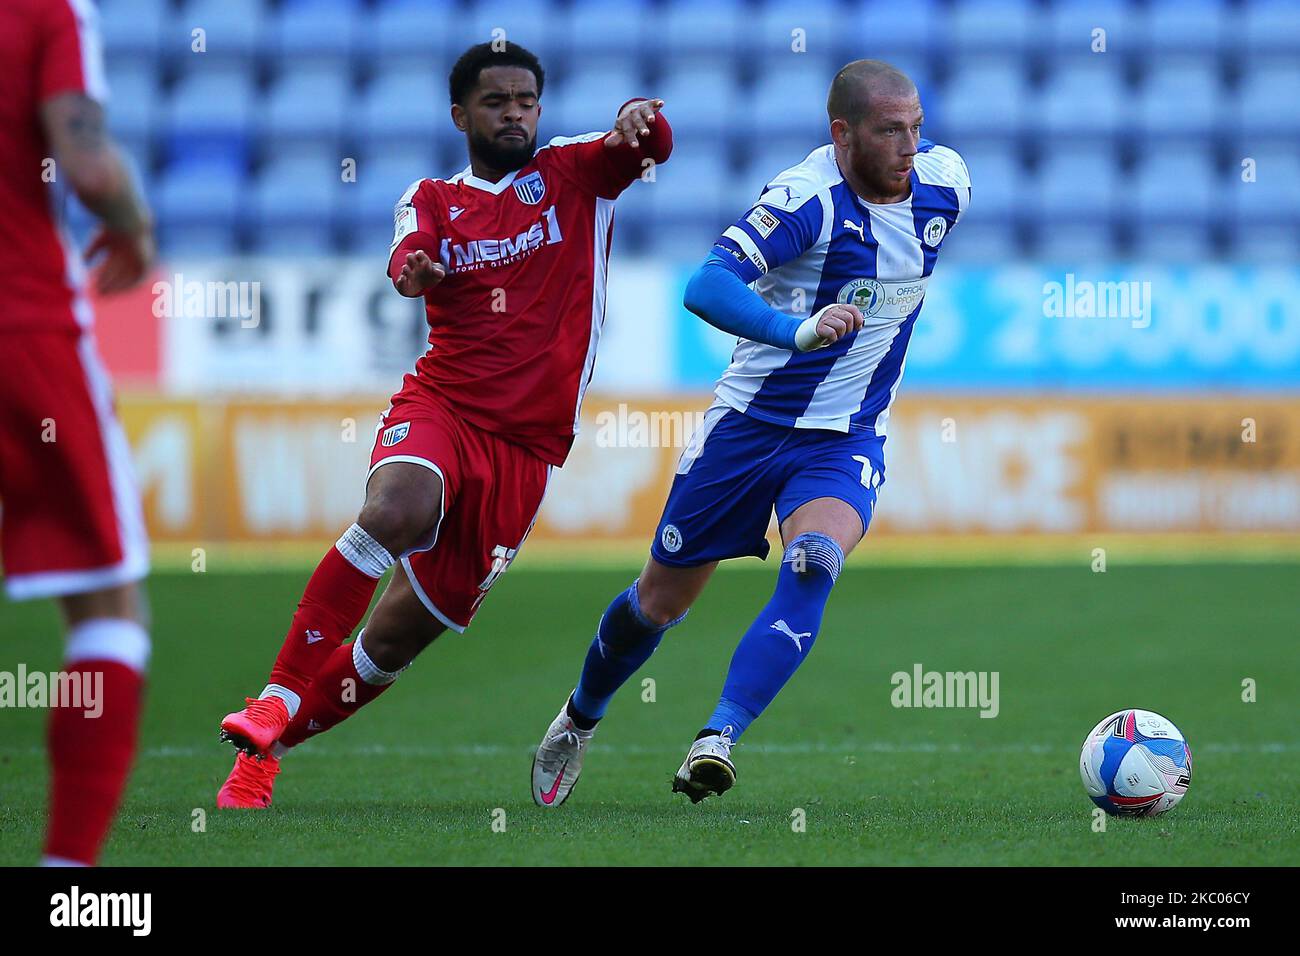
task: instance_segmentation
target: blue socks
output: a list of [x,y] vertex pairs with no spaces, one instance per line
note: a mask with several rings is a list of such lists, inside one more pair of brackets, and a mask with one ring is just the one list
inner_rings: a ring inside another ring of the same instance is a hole
[[587,729],[603,716],[614,694],[651,655],[658,646],[664,633],[684,619],[685,614],[661,626],[656,625],[644,616],[639,605],[638,585],[636,581],[613,600],[602,617],[595,638],[589,648],[580,678],[571,700],[570,715],[581,728]]
[[729,736],[735,741],[769,704],[807,656],[820,628],[824,607],[845,559],[842,550],[834,539],[822,533],[812,532],[798,535],[785,550],[774,595],[744,635],[733,656],[720,700],[706,727],[719,731],[730,728]]

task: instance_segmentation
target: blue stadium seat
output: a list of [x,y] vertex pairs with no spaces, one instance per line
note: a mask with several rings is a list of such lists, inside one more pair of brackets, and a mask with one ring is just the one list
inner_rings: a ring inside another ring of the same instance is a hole
[[138,60],[110,61],[107,74],[110,96],[107,106],[108,124],[115,137],[132,149],[146,148],[154,136],[159,119],[159,86],[156,71],[150,62]]
[[245,181],[243,170],[226,163],[204,161],[184,163],[170,167],[162,174],[151,198],[160,227],[160,244],[168,254],[209,252],[214,248],[233,248],[243,209]]
[[1043,27],[1041,15],[1037,6],[1028,0],[960,0],[950,17],[942,18],[948,45],[964,50],[995,51],[1005,54],[1018,54],[1041,37]]
[[900,13],[900,7],[896,0],[867,0],[850,6],[843,17],[841,59],[877,58],[887,60],[899,53],[930,53],[939,39],[939,27],[947,10],[931,0],[913,0],[907,4],[905,13]]
[[[936,122],[941,122],[943,130],[955,137],[989,136],[1001,140],[1018,134],[1024,129],[1029,105],[1029,89],[1023,66],[1014,58],[997,57],[964,60],[957,67],[937,100],[937,111],[923,101],[927,111],[937,113]],[[989,114],[990,104],[996,104],[996,117],[991,123]]]
[[436,137],[435,127],[448,123],[444,93],[446,78],[442,72],[430,68],[422,71],[401,69],[377,75],[356,101],[352,117],[355,135],[369,148],[396,145],[430,148]]
[[811,140],[828,141],[826,99],[830,78],[810,71],[803,67],[793,66],[770,70],[760,75],[749,95],[749,100],[758,105],[755,110],[746,114],[747,125],[755,136],[807,136]]
[[1137,104],[1138,122],[1148,136],[1158,139],[1170,136],[1202,136],[1217,128],[1222,120],[1222,89],[1216,63],[1198,59],[1170,59],[1159,62],[1149,69],[1140,88]]
[[161,48],[165,25],[168,20],[168,0],[101,0],[99,7],[99,28],[105,50],[110,56],[119,54],[151,61],[156,58]]
[[540,123],[539,144],[557,136],[570,136],[610,128],[620,106],[634,96],[645,95],[647,85],[633,63],[616,68],[580,69],[551,86],[549,82],[543,96],[543,112]]
[[1105,263],[1113,257],[1115,244],[1108,221],[1084,222],[1038,223],[1035,253],[1037,258],[1050,266],[1067,268]]
[[414,62],[425,61],[437,63],[448,60],[448,69],[452,58],[460,53],[460,49],[453,50],[447,36],[449,24],[459,23],[463,15],[452,0],[380,0],[376,9],[365,11],[363,24],[359,31],[356,47],[358,53],[366,62],[392,68],[398,60]]
[[1252,56],[1271,53],[1288,55],[1294,58],[1300,42],[1300,6],[1292,0],[1252,0],[1240,13],[1240,24],[1228,35],[1239,43],[1242,51]]
[[675,131],[683,136],[720,136],[734,130],[735,124],[733,120],[740,103],[734,71],[717,64],[687,67],[666,75],[663,82],[649,91],[665,101],[664,111]]
[[[746,48],[768,56],[775,54],[822,59],[838,57],[844,25],[840,6],[832,0],[767,0],[758,11],[754,30],[746,32]],[[797,41],[801,45],[802,53],[794,49]],[[797,36],[793,32],[797,29],[803,32]]]
[[726,157],[722,150],[710,149],[702,143],[695,150],[678,152],[658,173],[656,182],[647,186],[652,190],[656,213],[661,223],[703,220],[715,227],[721,219],[734,218],[735,212],[728,208],[727,202],[733,175]]
[[1005,141],[960,150],[971,176],[973,205],[978,207],[978,218],[990,220],[1009,219],[1023,215],[1033,208],[1036,192],[1033,181],[1025,172],[1015,153]]
[[1114,151],[1107,146],[1064,145],[1050,149],[1042,158],[1036,173],[1032,192],[1036,220],[1070,221],[1095,223],[1100,220],[1109,220],[1115,210],[1120,188],[1120,178]]
[[1300,218],[1300,156],[1294,143],[1281,140],[1275,145],[1250,150],[1249,158],[1254,160],[1254,182],[1242,181],[1240,167],[1233,171],[1229,188],[1232,194],[1233,214],[1241,228],[1249,229],[1252,224],[1274,227],[1283,224],[1291,226],[1290,231],[1295,232],[1294,225]]
[[1130,197],[1125,205],[1131,207],[1140,226],[1169,223],[1205,222],[1210,219],[1219,204],[1223,203],[1227,183],[1219,181],[1211,158],[1207,151],[1180,147],[1161,147],[1139,155],[1140,165],[1127,193]]
[[339,165],[326,158],[312,159],[291,158],[275,161],[260,173],[253,184],[248,197],[248,218],[251,238],[258,251],[315,254],[329,251],[333,245],[334,209],[344,191],[356,187],[342,182]]
[[333,153],[341,137],[353,122],[353,90],[350,77],[326,66],[322,69],[312,68],[284,73],[258,105],[258,129],[264,145],[269,149],[282,142],[313,143],[322,149]]
[[568,34],[570,56],[574,65],[581,65],[588,55],[618,52],[626,56],[642,56],[643,39],[651,32],[646,25],[652,14],[647,11],[648,3],[635,0],[625,0],[617,5],[604,0],[575,0],[564,24]]
[[[187,68],[191,58],[202,57],[205,65],[212,62],[249,64],[259,51],[260,39],[265,28],[265,3],[261,0],[190,0],[174,12],[167,22],[162,54]],[[204,31],[205,53],[193,50],[195,40],[193,33],[197,28]]]
[[452,35],[460,40],[462,49],[479,42],[489,42],[495,37],[494,30],[504,30],[506,39],[520,44],[538,56],[544,68],[549,68],[563,47],[568,18],[568,12],[559,8],[553,0],[532,0],[524,5],[514,0],[481,0],[472,7],[472,16],[464,18],[469,30],[463,34],[456,30]]
[[1220,50],[1227,31],[1228,15],[1222,0],[1182,0],[1178,3],[1158,3],[1150,5],[1145,12],[1141,27],[1145,44],[1154,54],[1175,53],[1191,53],[1211,55]]
[[198,70],[185,75],[175,88],[165,110],[166,150],[173,161],[223,158],[232,165],[246,165],[250,149],[251,117],[254,99],[253,83],[247,73],[237,68]]
[[[1044,38],[1051,49],[1064,53],[1104,57],[1115,53],[1133,52],[1140,45],[1141,25],[1135,5],[1127,0],[1089,0],[1085,3],[1055,3],[1048,11]],[[1098,28],[1105,30],[1105,53],[1093,53],[1093,31]]]
[[1293,60],[1289,62],[1269,62],[1249,65],[1243,77],[1229,114],[1235,120],[1239,131],[1249,137],[1295,135],[1300,132],[1300,69]]
[[[1015,234],[1009,222],[982,219],[982,208],[977,215],[963,219],[961,223],[944,243],[941,258],[940,272],[948,265],[958,263],[969,264],[1004,265],[1019,259]],[[921,321],[925,322],[924,311]]]
[[1114,57],[1098,56],[1094,58],[1075,58],[1051,76],[1041,90],[1029,118],[1031,122],[1041,124],[1042,130],[1052,137],[1075,136],[1089,138],[1116,133],[1131,112],[1131,93],[1125,88],[1121,59]]
[[266,39],[266,54],[278,61],[288,57],[320,56],[342,58],[351,55],[355,48],[360,18],[365,15],[355,0],[287,0],[270,21]]
[[646,42],[651,43],[658,42],[658,49],[649,52],[671,56],[689,55],[706,55],[713,61],[727,64],[739,52],[742,36],[748,35],[749,11],[739,0],[714,0],[703,5],[696,0],[669,0],[668,6],[659,15],[657,27],[646,31]]

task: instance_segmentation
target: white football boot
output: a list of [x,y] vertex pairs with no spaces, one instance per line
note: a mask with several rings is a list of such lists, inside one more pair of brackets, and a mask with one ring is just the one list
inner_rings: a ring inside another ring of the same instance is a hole
[[568,700],[554,720],[553,720],[535,753],[532,765],[531,788],[533,801],[542,807],[557,807],[566,800],[575,786],[582,767],[587,745],[594,735],[594,729],[584,730],[577,727],[567,714]]
[[698,803],[710,794],[722,794],[734,785],[736,778],[736,769],[729,755],[734,744],[731,735],[732,727],[727,725],[720,734],[711,735],[694,741],[683,763],[677,772],[673,782],[673,792],[686,793],[693,803]]

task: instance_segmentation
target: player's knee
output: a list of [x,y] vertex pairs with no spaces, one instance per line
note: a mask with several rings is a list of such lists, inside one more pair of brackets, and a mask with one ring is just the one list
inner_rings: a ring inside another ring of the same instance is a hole
[[656,628],[666,628],[678,624],[690,609],[690,601],[683,595],[674,593],[672,589],[648,584],[644,581],[638,581],[636,588],[639,612],[646,621]]
[[357,523],[395,557],[417,546],[430,535],[438,517],[436,505],[432,508],[422,503],[414,503],[404,496],[381,494],[368,496]]
[[842,569],[845,558],[843,550],[832,536],[819,532],[805,532],[796,536],[788,545],[783,555],[783,564],[788,564],[797,575],[822,574],[828,575],[832,583],[836,580]]

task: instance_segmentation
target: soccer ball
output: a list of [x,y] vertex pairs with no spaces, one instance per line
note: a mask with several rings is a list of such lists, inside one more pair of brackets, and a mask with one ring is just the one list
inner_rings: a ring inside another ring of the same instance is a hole
[[1097,724],[1084,741],[1080,757],[1080,771],[1084,786],[1093,802],[1109,814],[1125,816],[1156,816],[1174,807],[1186,793],[1191,779],[1191,754],[1184,737],[1171,721],[1151,711],[1132,709],[1113,713]]

